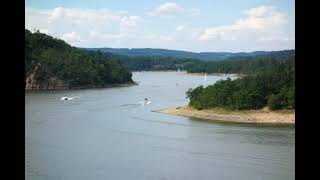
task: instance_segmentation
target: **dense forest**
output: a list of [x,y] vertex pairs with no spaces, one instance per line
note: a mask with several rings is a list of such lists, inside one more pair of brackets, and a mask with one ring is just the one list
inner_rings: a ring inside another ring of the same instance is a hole
[[[215,107],[221,107],[227,109],[235,109],[239,110],[250,109],[258,109],[267,106],[272,110],[283,109],[295,109],[295,56],[291,56],[286,59],[278,61],[270,60],[270,64],[266,59],[268,66],[261,66],[261,68],[253,68],[259,65],[248,67],[248,72],[253,72],[244,77],[233,80],[229,78],[226,80],[221,80],[212,85],[206,87],[200,86],[194,89],[190,89],[185,93],[190,100],[189,105],[199,109],[203,109]],[[262,63],[265,61],[255,61],[257,63]],[[250,68],[256,69],[252,71]]]
[[190,63],[183,67],[187,70],[188,73],[226,73],[247,74],[254,73],[260,71],[274,68],[277,64],[291,57],[295,57],[292,55],[281,59],[279,59],[271,57],[261,57],[253,59],[249,59],[245,58],[236,60],[212,61],[208,62],[198,62],[200,61]]
[[[246,73],[258,70],[262,68],[269,67],[276,61],[280,61],[289,57],[295,55],[295,50],[275,51],[268,52],[263,51],[259,51],[250,53],[240,56],[243,53],[232,53],[235,54],[239,54],[239,56],[230,57],[224,60],[218,61],[204,61],[197,59],[200,57],[192,58],[185,58],[170,56],[149,56],[145,55],[137,56],[144,53],[143,49],[135,49],[136,55],[123,55],[117,51],[123,51],[126,49],[112,49],[112,53],[108,52],[103,52],[102,50],[107,48],[102,48],[101,52],[108,58],[112,58],[117,59],[123,63],[132,71],[139,71],[162,70],[184,70],[190,73]],[[100,50],[99,48],[93,49],[88,48],[83,50],[92,51],[96,51]],[[155,49],[145,49],[151,51]],[[174,50],[165,50],[170,52]],[[141,53],[137,53],[141,51],[143,51]],[[251,54],[250,58],[248,54]]]
[[189,73],[229,73],[244,74],[253,73],[265,69],[269,69],[275,67],[273,66],[279,62],[277,61],[284,61],[288,58],[295,55],[290,54],[286,54],[279,56],[271,56],[273,55],[265,56],[261,56],[251,59],[240,57],[236,59],[230,60],[231,59],[220,61],[201,61],[197,59],[166,57],[157,56],[147,57],[149,56],[133,57],[127,56],[110,53],[103,53],[108,58],[112,58],[117,59],[127,66],[130,70],[135,71],[165,70],[178,70],[178,69],[187,71]]
[[53,79],[57,79],[63,82],[68,88],[79,87],[102,86],[110,84],[132,82],[132,75],[126,66],[116,59],[108,58],[100,52],[86,51],[71,46],[62,40],[54,38],[45,34],[38,32],[32,33],[28,30],[25,30],[25,70],[26,82],[28,78],[27,84],[33,83],[38,85],[50,82]]
[[160,71],[171,70],[176,70],[180,69],[182,70],[186,70],[186,67],[192,64],[196,64],[200,60],[188,59],[181,58],[167,57],[156,56],[150,57],[145,56],[137,57],[132,57],[121,55],[109,53],[104,53],[104,55],[108,58],[113,58],[118,60],[124,64],[132,71],[155,71],[162,70]]

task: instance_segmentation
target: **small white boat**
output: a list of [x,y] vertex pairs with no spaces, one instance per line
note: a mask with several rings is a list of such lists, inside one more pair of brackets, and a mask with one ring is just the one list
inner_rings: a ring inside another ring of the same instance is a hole
[[72,97],[61,97],[60,100],[64,100],[65,101],[75,99]]

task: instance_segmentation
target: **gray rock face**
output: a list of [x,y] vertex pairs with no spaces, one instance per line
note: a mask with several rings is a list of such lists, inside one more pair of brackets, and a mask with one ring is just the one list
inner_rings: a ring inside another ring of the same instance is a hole
[[39,68],[42,65],[38,64],[27,76],[25,82],[25,90],[59,90],[68,89],[69,87],[69,85],[61,80],[55,77],[50,78],[47,82],[37,82],[35,77]]

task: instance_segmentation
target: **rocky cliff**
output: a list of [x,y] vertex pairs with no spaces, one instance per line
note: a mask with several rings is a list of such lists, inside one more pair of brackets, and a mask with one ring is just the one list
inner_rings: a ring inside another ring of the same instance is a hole
[[58,90],[69,89],[69,85],[61,80],[55,77],[51,77],[48,81],[44,82],[38,82],[35,77],[38,71],[38,70],[41,66],[39,63],[33,70],[26,75],[25,84],[25,90]]

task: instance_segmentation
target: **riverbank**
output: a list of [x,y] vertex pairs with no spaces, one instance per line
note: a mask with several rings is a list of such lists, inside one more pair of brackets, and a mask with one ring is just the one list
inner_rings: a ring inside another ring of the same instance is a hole
[[200,110],[187,106],[182,107],[162,109],[155,112],[157,112],[174,115],[190,117],[199,118],[210,120],[221,121],[233,122],[246,123],[255,123],[276,124],[295,124],[295,112],[290,110],[271,111],[266,108],[259,110],[254,110],[228,111],[220,108],[216,108]]
[[205,76],[203,75],[212,76],[221,76],[236,77],[240,77],[245,76],[245,74],[229,73],[205,73],[201,72],[197,73],[192,73],[188,72],[185,70],[178,71],[176,70],[144,70],[140,71],[132,71],[132,73],[150,72],[175,72],[183,74],[192,75]]
[[207,75],[208,76],[220,76],[235,77],[241,77],[245,76],[245,74],[241,74],[231,73],[230,74],[224,73],[208,73],[210,74],[204,73],[189,73],[189,72],[186,74],[190,75],[194,75],[203,76]]

